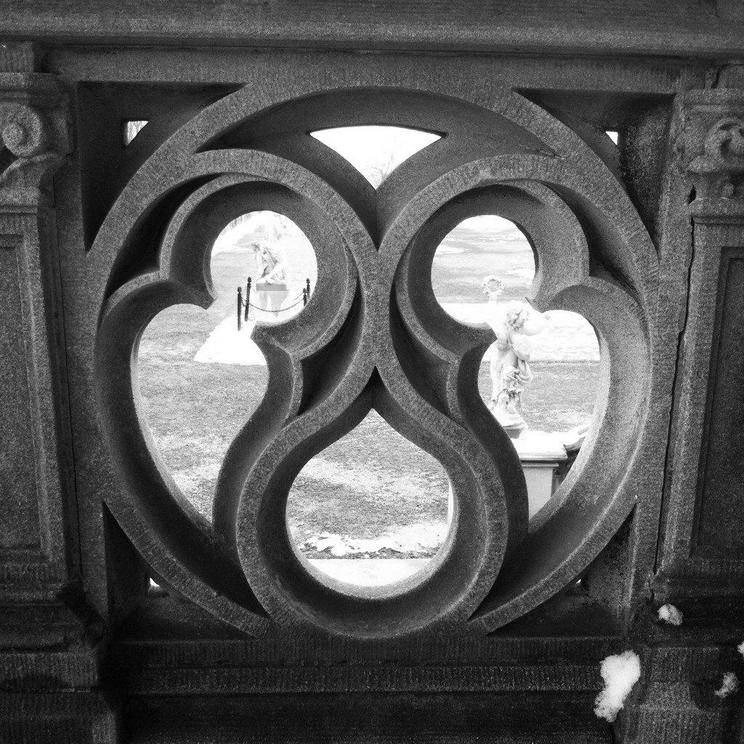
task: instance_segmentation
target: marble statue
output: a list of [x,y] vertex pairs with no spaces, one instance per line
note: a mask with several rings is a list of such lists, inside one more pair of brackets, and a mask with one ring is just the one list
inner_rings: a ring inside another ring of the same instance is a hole
[[483,282],[483,290],[489,299],[486,321],[497,337],[492,349],[490,367],[492,390],[489,409],[511,437],[516,439],[528,426],[522,414],[522,392],[533,377],[529,364],[532,352],[532,344],[530,338],[544,330],[550,317],[550,313],[541,313],[529,305],[526,301],[500,302],[499,298],[503,291],[503,283],[493,276],[487,276]]
[[261,275],[255,282],[256,298],[256,303],[259,308],[273,312],[276,317],[289,293],[289,286],[286,281],[286,272],[282,256],[277,250],[273,250],[264,242],[252,242],[250,246],[254,253],[254,257],[261,263]]

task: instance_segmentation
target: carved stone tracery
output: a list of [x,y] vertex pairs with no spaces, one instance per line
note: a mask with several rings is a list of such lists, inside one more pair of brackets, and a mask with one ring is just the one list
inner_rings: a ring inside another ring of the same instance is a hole
[[[267,632],[273,622],[360,637],[390,637],[420,632],[483,633],[513,620],[549,598],[583,569],[632,510],[635,496],[623,478],[637,451],[630,435],[645,419],[651,318],[645,311],[655,300],[655,256],[647,235],[614,173],[574,135],[545,112],[508,92],[491,105],[500,113],[479,112],[504,134],[497,144],[483,139],[463,156],[462,143],[469,135],[468,106],[437,93],[387,92],[388,123],[409,123],[448,135],[401,165],[376,195],[344,161],[305,133],[324,124],[344,125],[350,119],[327,115],[344,107],[362,118],[375,99],[369,92],[318,92],[300,87],[295,91],[266,91],[278,100],[255,101],[255,92],[246,88],[216,103],[175,134],[133,176],[102,225],[91,252],[91,264],[104,282],[100,287],[103,309],[97,337],[97,386],[101,418],[125,492],[109,497],[110,508],[159,577],[193,600],[250,633]],[[250,208],[285,212],[310,238],[318,253],[319,281],[307,311],[282,327],[261,329],[255,339],[269,361],[270,381],[265,401],[235,440],[223,464],[214,504],[214,529],[200,520],[174,487],[140,430],[128,359],[142,329],[158,311],[177,301],[209,304],[208,280],[202,272],[212,241],[227,222]],[[438,241],[460,218],[497,212],[524,225],[538,253],[537,305],[581,311],[596,326],[608,364],[607,397],[580,459],[551,505],[528,530],[524,480],[514,448],[477,396],[473,366],[493,340],[491,331],[464,328],[439,309],[427,278]],[[363,600],[319,583],[295,556],[287,537],[284,513],[286,495],[296,474],[313,454],[356,424],[374,406],[389,423],[440,460],[451,478],[457,515],[447,548],[424,582],[402,587],[397,595]],[[157,213],[167,226],[157,252],[159,270],[144,274],[121,272],[147,223]],[[614,256],[610,273],[619,265],[633,292],[592,273],[579,217],[593,221],[605,244],[592,250]],[[162,207],[166,195],[181,189],[178,207]],[[612,450],[615,467],[593,467]],[[275,125],[291,110],[293,131]],[[327,380],[313,369],[335,370]],[[567,153],[561,162],[549,150]],[[572,514],[569,533],[563,515]]]
[[[59,12],[32,1],[0,17],[18,39],[31,34],[18,19],[24,14],[53,44],[44,66],[68,82],[77,111],[76,150],[50,190],[50,176],[69,150],[67,105],[60,81],[39,72],[41,58],[33,44],[0,44],[0,329],[3,403],[0,574],[0,739],[10,741],[193,741],[205,738],[298,741],[361,738],[472,740],[720,744],[744,740],[741,694],[717,698],[722,671],[741,670],[742,516],[740,452],[744,182],[742,66],[702,69],[701,56],[742,57],[738,2],[686,3],[680,27],[655,10],[657,26],[636,22],[650,4],[609,3],[647,33],[643,42],[630,27],[615,29],[613,54],[570,17],[557,31],[544,13],[525,47],[522,8],[512,30],[481,9],[467,54],[428,55],[451,47],[449,19],[433,32],[431,8],[418,28],[337,24],[328,37],[294,36],[282,5],[276,28],[244,22],[232,37],[234,7],[204,21],[188,3],[161,3],[162,24],[133,23],[125,12],[95,31],[97,50],[86,35],[99,11]],[[245,209],[274,209],[296,220],[318,251],[320,280],[309,310],[285,326],[259,331],[272,376],[264,403],[235,439],[223,465],[211,524],[201,520],[175,487],[140,419],[134,381],[138,335],[159,311],[179,302],[205,306],[212,301],[204,260],[219,229]],[[434,251],[444,235],[467,216],[496,213],[520,225],[537,252],[536,306],[580,311],[595,325],[601,345],[603,391],[588,442],[551,504],[527,524],[519,461],[477,394],[475,380],[489,331],[459,324],[439,308],[428,280]],[[319,584],[287,544],[282,505],[293,476],[320,447],[346,433],[371,407],[442,461],[452,478],[460,515],[446,555],[418,585],[389,598],[355,598]],[[347,162],[306,134],[314,129],[374,122],[424,128],[444,136],[397,169],[376,193]],[[642,676],[613,727],[592,715],[600,659],[632,646],[641,656]],[[270,38],[272,52],[197,48],[209,32],[226,43]],[[119,151],[122,120],[152,119],[133,144]],[[685,614],[681,628],[656,621],[658,604],[673,600]],[[517,55],[469,53],[502,33]],[[721,24],[717,48],[690,21]],[[546,56],[545,28],[573,58]],[[181,43],[187,17],[193,48],[158,48],[166,36]],[[146,595],[147,573],[180,598]],[[60,477],[68,447],[75,454],[69,485]],[[670,133],[680,130],[678,157],[667,160]],[[605,127],[621,131],[619,148],[606,138]],[[406,54],[385,54],[389,42]],[[354,45],[376,54],[348,54]],[[53,225],[52,196],[61,207]]]

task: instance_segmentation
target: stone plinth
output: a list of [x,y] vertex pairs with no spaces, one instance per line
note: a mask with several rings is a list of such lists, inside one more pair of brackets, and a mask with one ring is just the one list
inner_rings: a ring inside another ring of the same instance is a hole
[[526,431],[518,438],[512,440],[522,464],[527,485],[530,518],[545,505],[553,493],[556,473],[559,465],[567,460],[567,454],[561,439],[560,435],[542,432]]

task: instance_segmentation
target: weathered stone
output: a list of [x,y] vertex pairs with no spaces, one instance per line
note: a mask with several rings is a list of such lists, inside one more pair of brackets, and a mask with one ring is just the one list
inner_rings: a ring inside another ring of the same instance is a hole
[[[744,227],[744,105],[742,65],[706,66],[742,56],[741,14],[732,1],[682,3],[675,11],[640,0],[599,6],[554,0],[543,9],[459,5],[461,19],[441,8],[296,6],[217,4],[199,17],[181,2],[127,3],[115,13],[73,1],[62,11],[37,1],[0,8],[0,47],[0,692],[0,737],[12,742],[219,741],[407,741],[736,742],[744,730],[738,694],[721,701],[713,694],[724,671],[744,675],[735,646],[744,639],[742,302]],[[219,477],[210,524],[185,500],[159,458],[138,411],[136,360],[140,334],[160,310],[181,302],[206,308],[213,300],[207,260],[216,235],[235,217],[260,208],[283,212],[305,232],[316,250],[319,280],[306,311],[284,325],[260,328],[255,336],[271,373],[264,400],[230,445]],[[580,454],[556,494],[531,521],[517,451],[477,394],[477,370],[494,334],[446,316],[434,298],[430,277],[434,253],[445,234],[466,217],[497,213],[521,226],[536,255],[535,307],[581,311],[599,333],[602,383],[595,419]],[[352,429],[374,407],[398,431],[443,463],[451,482],[456,514],[447,544],[424,578],[393,595],[357,596],[316,580],[294,552],[286,528],[286,493],[311,456]],[[308,134],[318,129],[371,123],[413,127],[443,135],[397,168],[377,191],[345,160]],[[602,658],[630,646],[640,652],[642,675],[613,729],[591,713]],[[671,600],[685,616],[679,627],[658,624],[655,609]],[[149,123],[126,148],[122,126],[135,119]],[[147,592],[149,576],[159,582],[159,597]],[[604,131],[619,131],[617,148]]]

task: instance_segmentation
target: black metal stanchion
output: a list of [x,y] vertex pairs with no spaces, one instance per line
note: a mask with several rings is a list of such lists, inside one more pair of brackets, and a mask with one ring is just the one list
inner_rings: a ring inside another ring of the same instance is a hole
[[306,298],[307,296],[306,302],[309,301],[311,294],[310,283],[310,279],[306,277],[306,288],[305,286],[306,292]]
[[240,286],[237,289],[237,328],[239,332],[241,329],[241,321],[243,309],[242,294],[242,290]]
[[249,318],[250,298],[252,285],[252,277],[248,276],[246,284],[245,307],[244,319],[246,322]]

